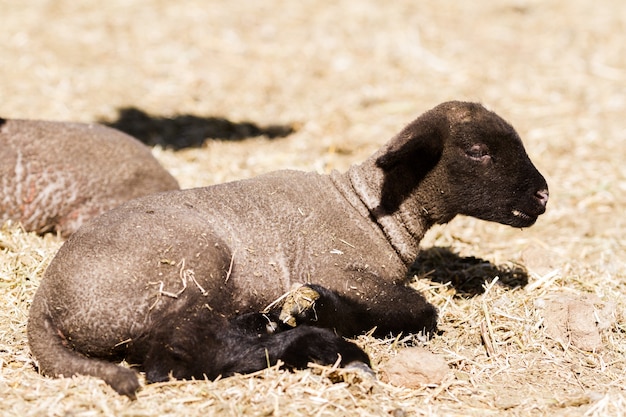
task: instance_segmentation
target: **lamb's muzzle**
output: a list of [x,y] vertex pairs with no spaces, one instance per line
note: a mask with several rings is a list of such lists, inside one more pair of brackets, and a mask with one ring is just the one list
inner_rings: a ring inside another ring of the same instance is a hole
[[536,198],[538,199],[539,203],[543,208],[543,210],[538,214],[543,214],[545,211],[549,197],[549,191],[546,189],[541,189],[543,190],[539,190],[536,194]]
[[[301,367],[311,360],[332,365],[338,358],[367,363],[367,354],[338,335],[352,336],[376,328],[375,335],[422,332],[430,336],[436,330],[437,310],[418,292],[406,285],[406,271],[417,255],[420,241],[430,226],[448,221],[460,214],[519,227],[530,227],[545,210],[548,198],[547,183],[529,159],[515,130],[496,114],[475,103],[451,102],[440,105],[417,118],[372,156],[344,173],[318,174],[283,170],[246,180],[195,189],[162,193],[131,201],[96,218],[73,234],[59,251],[48,268],[33,301],[28,324],[29,344],[43,374],[60,375],[88,374],[102,378],[120,393],[132,396],[139,385],[134,372],[110,363],[122,357],[144,369],[150,382],[168,377],[199,378],[253,371],[280,360],[292,367]],[[273,303],[297,283],[306,283],[302,291],[310,302],[300,309]],[[267,334],[267,322],[276,323],[273,334]],[[258,314],[268,305],[274,306],[264,314]]]

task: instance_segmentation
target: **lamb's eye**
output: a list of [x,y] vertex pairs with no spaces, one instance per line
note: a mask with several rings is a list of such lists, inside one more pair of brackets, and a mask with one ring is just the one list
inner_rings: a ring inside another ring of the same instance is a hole
[[467,156],[472,159],[481,162],[485,162],[491,159],[487,147],[483,144],[476,144],[466,151]]

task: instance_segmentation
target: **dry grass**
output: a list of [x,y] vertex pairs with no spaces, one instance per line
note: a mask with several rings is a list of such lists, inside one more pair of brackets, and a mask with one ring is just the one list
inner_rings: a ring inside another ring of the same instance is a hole
[[[3,48],[0,70],[0,116],[5,117],[115,121],[118,107],[134,107],[160,118],[181,115],[225,118],[235,123],[248,121],[261,126],[294,124],[298,131],[287,138],[208,142],[205,146],[177,151],[155,148],[155,154],[186,188],[240,178],[279,168],[318,170],[343,169],[369,154],[417,114],[447,99],[479,100],[511,121],[523,137],[530,155],[547,178],[552,192],[548,213],[532,228],[523,232],[462,217],[429,233],[423,245],[450,248],[455,258],[431,250],[433,267],[456,276],[451,285],[431,274],[414,282],[440,308],[442,334],[426,344],[426,348],[447,358],[452,373],[442,384],[413,391],[318,368],[292,374],[274,369],[213,382],[178,382],[146,386],[135,403],[116,395],[100,381],[91,378],[51,379],[39,376],[33,368],[24,333],[29,303],[46,266],[62,242],[52,237],[39,238],[10,225],[0,231],[0,415],[50,415],[179,416],[208,415],[569,415],[591,416],[624,415],[626,407],[625,320],[626,200],[626,45],[624,41],[626,10],[620,0],[437,2],[393,1],[384,4],[373,0],[228,2],[141,0],[84,1],[0,0],[0,38]],[[544,302],[564,295],[573,299],[593,295],[602,347],[589,353],[547,335]],[[377,366],[383,364],[405,341],[358,338]],[[521,264],[528,270],[528,285],[515,287],[507,274]],[[468,292],[462,277],[482,283]],[[482,258],[477,267],[464,257]]]

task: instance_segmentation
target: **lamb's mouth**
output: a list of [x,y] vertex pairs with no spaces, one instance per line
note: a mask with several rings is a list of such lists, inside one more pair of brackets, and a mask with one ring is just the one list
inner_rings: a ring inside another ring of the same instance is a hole
[[511,225],[515,227],[528,227],[534,224],[537,220],[537,216],[531,215],[525,212],[521,211],[517,209],[513,209],[510,213],[514,216],[514,220]]
[[528,221],[533,219],[534,217],[527,214],[519,210],[513,208],[512,213],[515,217],[521,218],[523,220]]

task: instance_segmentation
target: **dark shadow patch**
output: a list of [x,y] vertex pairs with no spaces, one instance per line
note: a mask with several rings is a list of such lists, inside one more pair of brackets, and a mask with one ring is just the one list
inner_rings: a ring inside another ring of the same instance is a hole
[[471,297],[484,293],[486,283],[491,282],[495,277],[499,277],[499,283],[511,288],[522,287],[528,284],[528,274],[525,268],[518,264],[511,263],[499,265],[495,265],[488,261],[477,257],[462,257],[455,253],[448,247],[433,247],[421,251],[416,260],[409,270],[410,276],[417,276],[418,279],[425,278],[438,283],[450,284],[456,291],[458,297]]
[[133,107],[118,108],[118,116],[116,121],[99,120],[99,123],[118,129],[138,139],[147,145],[152,146],[159,145],[165,148],[177,150],[192,147],[201,147],[207,139],[231,140],[235,141],[253,137],[264,136],[271,139],[291,135],[296,129],[293,125],[278,125],[260,126],[251,122],[233,122],[221,117],[202,117],[194,115],[178,115],[171,117],[155,116]]

